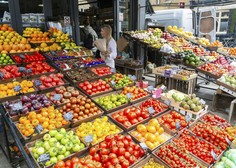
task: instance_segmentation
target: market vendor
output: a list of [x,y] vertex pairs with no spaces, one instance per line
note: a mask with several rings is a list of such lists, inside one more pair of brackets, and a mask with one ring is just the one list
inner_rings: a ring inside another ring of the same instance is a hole
[[116,58],[117,54],[117,45],[115,40],[113,39],[112,34],[112,27],[111,29],[110,25],[103,25],[101,28],[101,35],[106,41],[106,49],[108,49],[104,52],[101,52],[101,56],[105,61],[106,65],[107,65],[112,68],[115,68],[115,63],[114,59]]

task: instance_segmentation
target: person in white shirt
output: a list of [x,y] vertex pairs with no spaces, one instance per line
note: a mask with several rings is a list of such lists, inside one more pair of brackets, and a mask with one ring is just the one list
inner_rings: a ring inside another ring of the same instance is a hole
[[106,45],[107,51],[103,52],[101,52],[101,56],[104,56],[101,58],[104,58],[106,65],[107,65],[112,68],[115,68],[115,62],[114,60],[117,56],[117,45],[115,40],[113,39],[112,34],[112,27],[111,29],[110,25],[103,25],[101,28],[101,35],[106,41]]

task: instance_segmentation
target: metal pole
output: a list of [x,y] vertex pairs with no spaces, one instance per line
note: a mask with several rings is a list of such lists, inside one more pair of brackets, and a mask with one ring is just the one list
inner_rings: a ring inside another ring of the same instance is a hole
[[20,34],[23,34],[22,19],[20,11],[19,2],[19,0],[9,0],[8,3],[9,9],[11,16],[11,25],[15,31],[16,31]]
[[78,0],[69,0],[70,14],[71,19],[72,31],[72,37],[76,44],[79,45],[80,45],[80,28],[79,19],[78,4]]

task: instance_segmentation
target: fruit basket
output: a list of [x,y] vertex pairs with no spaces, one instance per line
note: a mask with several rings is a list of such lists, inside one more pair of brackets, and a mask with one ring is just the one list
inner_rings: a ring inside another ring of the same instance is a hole
[[72,82],[78,84],[80,82],[86,81],[89,80],[96,79],[99,77],[88,69],[86,68],[81,68],[79,69],[66,71],[65,74]]
[[59,73],[54,74],[54,73],[49,74],[51,75],[43,75],[38,78],[33,79],[34,85],[38,90],[45,90],[54,88],[64,85],[68,85],[67,81],[63,78],[64,76],[63,74]]
[[97,106],[96,105],[90,98],[83,97],[79,97],[81,98],[74,99],[62,106],[59,110],[62,115],[65,115],[69,113],[73,115],[70,116],[71,126],[71,127],[75,127],[84,122],[87,122],[92,120],[102,115],[103,114],[103,110]]
[[[183,131],[183,133],[176,136],[172,140],[175,144],[175,145],[184,150],[186,150],[198,159],[202,161],[204,163],[209,166],[214,163],[214,159],[216,159],[220,158],[223,153],[223,150],[221,150],[217,147],[203,139],[195,135],[188,130],[187,129]],[[211,153],[212,149],[215,153],[217,157],[218,156],[217,158],[213,158],[212,154]],[[205,155],[202,155],[203,151]]]
[[111,86],[105,81],[101,79],[92,79],[94,80],[85,81],[78,84],[79,89],[85,94],[90,97],[92,97],[102,95],[106,93],[112,92],[113,90]]
[[188,118],[188,120],[186,120],[186,116],[183,115],[173,110],[171,110],[164,113],[159,116],[158,117],[158,122],[168,129],[175,133],[180,132],[182,132],[184,128],[186,128],[194,124],[194,120]]
[[[51,168],[59,160],[65,160],[69,158],[73,157],[77,155],[83,155],[86,151],[89,148],[79,139],[80,138],[74,134],[76,133],[72,131],[74,130],[66,129],[60,129],[56,130],[53,130],[47,134],[44,135],[44,137],[40,138],[35,141],[27,143],[26,146],[34,162],[37,167],[38,168]],[[54,146],[55,142],[59,146]]]
[[226,128],[231,127],[231,126],[230,122],[229,124],[227,120],[218,116],[213,113],[209,112],[207,112],[207,113],[203,115],[200,119],[200,121],[204,122],[205,123],[209,123],[213,126],[216,126],[221,128],[225,130]]
[[[202,138],[210,143],[214,145],[222,150],[226,150],[227,149],[229,144],[228,143],[227,141],[231,141],[231,143],[234,139],[234,138],[230,136],[227,132],[220,128],[215,126],[215,127],[208,123],[205,123],[201,121],[197,121],[189,127],[189,130],[194,134],[197,136]],[[212,138],[207,138],[210,137]],[[227,139],[229,140],[226,140]]]
[[174,135],[174,134],[172,131],[165,127],[161,124],[159,124],[158,120],[155,118],[153,118],[146,123],[144,124],[138,124],[136,128],[128,132],[128,134],[130,134],[136,142],[141,143],[145,143],[148,148],[149,151],[153,151],[158,147],[170,140]]
[[109,114],[108,115],[114,123],[124,130],[126,132],[127,132],[133,129],[139,124],[141,124],[147,122],[150,118],[149,113],[147,112],[142,112],[141,110],[134,106],[132,106],[124,109],[118,110]]
[[46,95],[55,105],[60,107],[61,106],[69,102],[74,101],[74,98],[86,97],[86,96],[74,87],[72,86],[58,86],[60,87],[56,87],[53,91],[49,92],[46,93]]
[[139,87],[133,86],[131,87],[124,87],[124,88],[121,92],[121,94],[125,95],[129,98],[132,103],[136,103],[141,101],[144,100],[145,100],[149,97],[151,97],[151,94],[145,90]]
[[[159,147],[154,151],[153,152],[154,156],[155,156],[162,161],[167,165],[170,167],[171,167],[175,166],[170,164],[172,163],[175,164],[176,167],[183,167],[187,165],[190,167],[194,167],[205,168],[209,167],[205,163],[197,159],[193,156],[187,152],[177,147],[173,142],[169,141],[169,142]],[[171,161],[174,159],[171,159],[175,153],[176,156],[177,154],[177,158],[179,158],[173,162]],[[180,161],[179,159],[180,157],[181,159]]]
[[116,73],[114,74],[109,78],[107,78],[103,79],[107,82],[109,82],[110,86],[115,90],[119,90],[125,88],[123,87],[132,86],[135,84],[134,81],[133,82],[129,76],[117,73]]
[[48,107],[54,104],[44,95],[42,94],[29,94],[31,95],[26,96],[28,95],[20,96],[20,98],[16,100],[14,100],[6,101],[2,103],[6,113],[7,113],[12,121],[17,121],[22,116],[24,116],[31,111],[38,111],[44,107]]
[[34,85],[32,81],[30,80],[21,79],[21,80],[10,82],[0,81],[0,99],[3,103],[3,101],[12,100],[19,98],[20,95],[27,95],[36,93],[38,90]]
[[155,156],[156,155],[150,154],[152,155],[149,155],[142,160],[137,163],[136,165],[132,166],[132,168],[147,168],[144,166],[149,166],[149,165],[154,167],[156,168],[158,166],[159,166],[158,168],[166,168],[170,167],[168,166],[160,159]]
[[17,131],[22,139],[23,137],[24,142],[29,142],[37,139],[42,137],[50,130],[52,130],[58,128],[69,128],[70,124],[70,122],[65,120],[65,118],[61,115],[60,115],[59,111],[52,106],[51,106],[47,108],[43,108],[37,112],[36,111],[32,111],[27,114],[28,115],[22,116],[18,119],[20,120],[14,122],[14,124],[17,129]]
[[46,59],[43,55],[38,52],[34,52],[32,53],[22,53],[12,54],[11,57],[17,64],[22,64],[38,61],[45,61]]
[[156,117],[162,114],[163,113],[164,113],[169,109],[167,105],[164,103],[158,100],[153,98],[148,98],[150,99],[147,99],[139,103],[134,104],[134,106],[140,109],[142,110],[140,111],[146,111],[150,114],[151,114],[152,117]]
[[126,96],[121,94],[121,92],[114,91],[109,93],[108,93],[98,96],[96,96],[92,97],[92,100],[102,109],[107,113],[110,113],[121,109],[126,107],[130,105],[130,101],[129,100]]
[[[124,131],[116,125],[106,116],[101,116],[96,118],[90,122],[85,122],[81,123],[78,127],[73,128],[74,131],[87,146],[91,145],[93,146],[103,141],[107,135],[115,135],[120,134]],[[90,143],[89,141],[88,143],[87,139],[89,136],[91,139]],[[101,124],[103,125],[100,125]]]

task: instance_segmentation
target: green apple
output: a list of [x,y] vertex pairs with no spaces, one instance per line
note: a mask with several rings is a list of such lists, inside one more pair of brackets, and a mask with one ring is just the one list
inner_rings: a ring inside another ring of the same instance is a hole
[[60,133],[56,133],[55,137],[58,141],[62,139],[64,136],[64,135]]
[[52,139],[48,139],[50,140],[48,141],[50,146],[52,147],[56,144],[57,140],[56,138],[50,138]]
[[45,164],[45,166],[48,166],[52,164],[51,161],[47,161]]
[[78,136],[74,135],[70,138],[70,139],[73,144],[80,143],[80,140]]
[[60,133],[65,135],[66,133],[66,129],[65,128],[61,128],[59,132],[60,132]]
[[72,136],[74,135],[74,132],[73,131],[69,131],[68,133],[67,131],[67,135]]
[[63,155],[58,155],[57,157],[58,161],[62,160],[66,157]]
[[34,145],[36,147],[41,147],[43,145],[43,141],[39,140],[37,140]]
[[49,149],[49,153],[51,157],[56,156],[58,152],[57,148],[53,147]]
[[73,143],[71,142],[67,142],[69,143],[65,144],[66,150],[68,151],[72,149],[73,145]]
[[61,140],[61,144],[65,145],[66,144],[70,141],[69,140],[68,138],[62,138]]
[[45,134],[43,137],[44,142],[45,141],[47,141],[51,138],[50,134]]
[[51,157],[50,160],[50,161],[53,165],[53,163],[57,163],[58,160],[57,157],[53,156],[55,157]]
[[58,130],[50,130],[49,133],[51,137],[54,137],[56,135],[57,131]]
[[38,159],[39,155],[36,153],[33,154],[33,155],[35,159]]
[[43,147],[39,147],[37,150],[37,154],[40,155],[44,154],[45,150]]
[[73,152],[77,152],[81,150],[81,148],[79,144],[75,144],[73,148],[72,147]]
[[66,147],[64,146],[60,146],[62,147],[58,148],[59,152],[59,154],[64,154],[66,151]]
[[69,156],[70,155],[71,155],[70,151],[66,151],[64,154],[65,157]]
[[44,149],[47,151],[50,149],[50,145],[48,141],[45,141],[43,144]]

